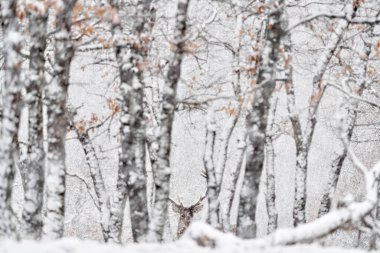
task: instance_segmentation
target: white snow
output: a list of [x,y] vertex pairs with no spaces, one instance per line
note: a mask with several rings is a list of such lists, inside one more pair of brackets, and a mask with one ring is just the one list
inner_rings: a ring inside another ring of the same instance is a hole
[[[365,251],[355,250],[351,250],[340,248],[325,248],[315,245],[308,246],[304,245],[281,247],[274,247],[266,246],[253,240],[244,241],[230,234],[224,234],[215,230],[207,225],[200,223],[194,223],[182,239],[174,243],[160,244],[151,243],[139,244],[129,244],[122,246],[110,243],[106,244],[93,241],[68,238],[52,241],[45,241],[41,242],[24,240],[20,242],[8,240],[0,243],[0,253],[4,253],[8,252],[15,253],[82,253],[86,252],[97,253],[146,253],[150,252],[159,253],[204,253],[208,252],[229,253],[244,253],[248,252],[263,253],[301,253],[305,252],[312,253],[359,253]],[[210,246],[203,247],[197,244],[207,244],[208,242]]]

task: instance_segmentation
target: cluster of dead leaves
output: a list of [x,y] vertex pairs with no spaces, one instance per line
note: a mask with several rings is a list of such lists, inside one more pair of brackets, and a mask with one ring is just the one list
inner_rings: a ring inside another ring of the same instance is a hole
[[119,111],[120,113],[120,107],[115,99],[109,98],[107,98],[107,106],[108,108],[111,112],[112,116],[116,115]]
[[[77,132],[81,134],[85,132],[87,128],[87,125],[92,126],[93,126],[99,122],[100,121],[99,116],[95,113],[91,113],[90,119],[89,120],[83,119],[79,120],[81,121],[76,122],[74,126],[77,131]],[[92,130],[93,132],[97,129],[93,128]]]
[[375,46],[375,53],[377,58],[380,58],[380,40],[378,41],[377,42]]
[[24,2],[17,5],[16,10],[16,18],[22,21],[24,20],[27,14],[27,13],[42,14],[46,13],[48,9],[52,8],[53,9],[57,9],[57,6],[56,1],[52,0],[47,0],[43,2],[43,7],[42,9],[37,5],[31,2],[25,3]]

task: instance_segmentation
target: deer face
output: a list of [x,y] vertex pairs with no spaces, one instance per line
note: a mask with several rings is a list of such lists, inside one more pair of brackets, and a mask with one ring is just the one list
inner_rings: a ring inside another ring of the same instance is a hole
[[199,212],[202,209],[203,205],[201,202],[204,198],[203,196],[198,202],[193,205],[189,207],[184,207],[182,203],[178,204],[172,200],[170,200],[172,204],[172,207],[174,212],[179,214],[179,221],[177,231],[177,239],[180,238],[189,226],[195,214]]

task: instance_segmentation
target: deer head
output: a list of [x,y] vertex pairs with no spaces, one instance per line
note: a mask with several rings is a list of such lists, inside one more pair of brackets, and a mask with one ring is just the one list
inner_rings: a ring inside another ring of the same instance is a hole
[[184,233],[189,226],[195,214],[199,212],[202,209],[203,205],[202,201],[207,196],[203,196],[205,197],[200,198],[195,204],[189,207],[184,207],[182,203],[178,204],[170,198],[170,202],[172,203],[172,208],[174,212],[179,214],[179,219],[177,231],[177,239],[179,239]]

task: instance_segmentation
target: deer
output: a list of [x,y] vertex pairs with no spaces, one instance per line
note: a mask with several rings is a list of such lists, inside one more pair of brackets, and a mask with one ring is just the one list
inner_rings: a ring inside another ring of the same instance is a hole
[[172,205],[172,208],[174,212],[179,214],[179,220],[176,235],[178,240],[181,236],[182,236],[191,223],[194,216],[194,214],[198,213],[203,207],[203,203],[202,202],[205,198],[207,196],[203,196],[194,204],[188,207],[183,206],[183,205],[180,201],[180,204],[177,204],[174,200],[170,199],[169,199]]

